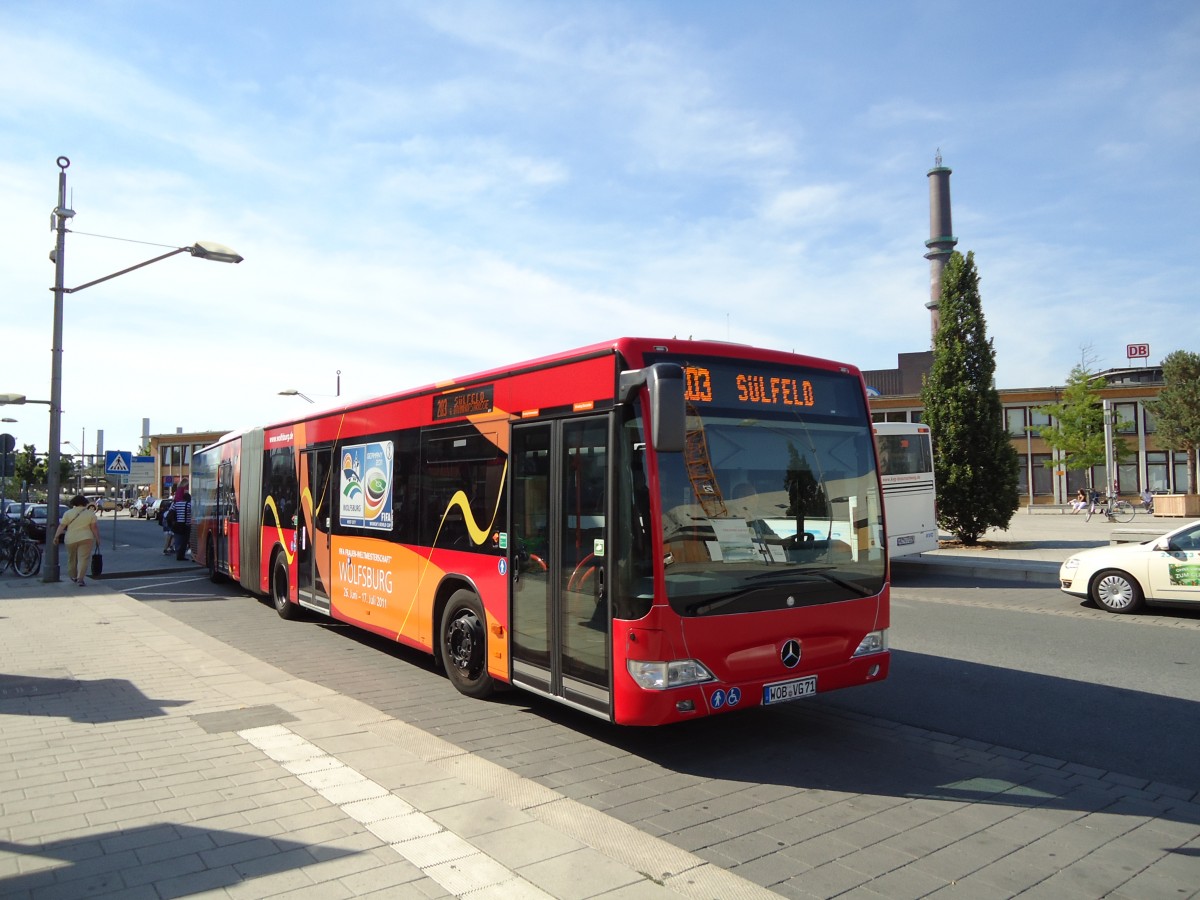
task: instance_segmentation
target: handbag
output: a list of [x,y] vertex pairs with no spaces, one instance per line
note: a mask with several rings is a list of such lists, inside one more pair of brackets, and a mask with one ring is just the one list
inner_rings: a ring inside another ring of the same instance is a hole
[[98,550],[93,552],[91,559],[91,564],[90,571],[92,577],[98,577],[102,574],[103,568],[103,556]]

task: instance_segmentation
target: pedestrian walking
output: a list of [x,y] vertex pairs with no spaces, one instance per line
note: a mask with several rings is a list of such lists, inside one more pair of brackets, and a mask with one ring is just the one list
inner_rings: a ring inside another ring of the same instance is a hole
[[88,499],[82,495],[76,495],[71,502],[71,507],[63,517],[58,526],[55,536],[55,542],[62,540],[67,545],[68,557],[67,569],[72,581],[80,586],[85,586],[85,579],[91,559],[93,548],[99,545],[100,536],[95,512],[88,507]]
[[170,508],[174,541],[174,548],[177,561],[186,561],[189,543],[192,520],[192,509],[191,496],[188,490],[188,482],[185,478],[176,492],[174,500]]

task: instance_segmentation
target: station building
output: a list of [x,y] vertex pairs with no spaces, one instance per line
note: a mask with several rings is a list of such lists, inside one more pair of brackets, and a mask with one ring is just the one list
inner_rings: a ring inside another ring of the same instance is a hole
[[174,433],[149,435],[150,454],[155,458],[155,477],[153,491],[156,497],[168,497],[184,477],[190,477],[192,457],[194,453],[225,435],[228,431],[214,431],[185,433],[181,431]]
[[[1187,489],[1187,452],[1166,450],[1156,440],[1154,418],[1145,405],[1156,398],[1164,385],[1161,366],[1110,369],[1099,373],[1107,384],[1097,393],[1111,413],[1114,439],[1123,439],[1129,452],[1116,466],[1115,478],[1118,493],[1133,501],[1144,487],[1155,493],[1185,493]],[[1050,417],[1038,409],[1062,400],[1064,387],[1045,387],[998,389],[1004,422],[1019,458],[1020,471],[1018,483],[1022,504],[1065,504],[1088,480],[1088,472],[1054,464],[1062,456],[1051,449],[1039,433],[1040,428],[1051,425]],[[923,409],[919,388],[932,363],[932,352],[901,354],[896,369],[863,371],[869,390],[872,415],[874,421],[921,422]],[[1105,472],[1103,465],[1092,468],[1091,483],[1103,492]]]

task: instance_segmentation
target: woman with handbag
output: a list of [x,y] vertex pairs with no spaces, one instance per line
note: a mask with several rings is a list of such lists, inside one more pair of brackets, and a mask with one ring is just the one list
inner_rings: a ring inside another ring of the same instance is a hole
[[56,541],[65,541],[68,552],[68,571],[73,582],[80,586],[85,584],[84,577],[87,573],[94,547],[98,547],[100,538],[96,515],[88,506],[88,500],[82,495],[76,495],[71,502],[71,507],[63,517],[56,532]]

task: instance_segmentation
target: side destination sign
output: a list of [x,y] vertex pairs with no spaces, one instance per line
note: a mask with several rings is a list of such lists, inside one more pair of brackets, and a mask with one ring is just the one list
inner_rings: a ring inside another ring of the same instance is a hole
[[486,385],[440,395],[433,398],[433,413],[432,417],[434,421],[483,414],[493,411],[493,401],[494,385]]

